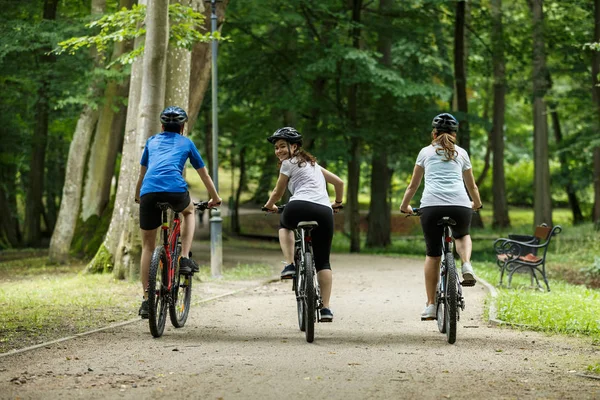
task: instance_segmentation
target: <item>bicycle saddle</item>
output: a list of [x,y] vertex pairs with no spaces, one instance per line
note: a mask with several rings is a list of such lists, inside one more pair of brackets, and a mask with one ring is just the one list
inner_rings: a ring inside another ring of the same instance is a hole
[[156,207],[161,209],[162,210],[172,209],[172,205],[170,203],[166,202],[157,202],[156,205]]
[[297,228],[313,228],[318,226],[318,223],[315,221],[302,221],[298,223]]
[[456,225],[456,221],[449,217],[442,217],[437,223],[438,226],[444,225],[448,225],[452,226]]

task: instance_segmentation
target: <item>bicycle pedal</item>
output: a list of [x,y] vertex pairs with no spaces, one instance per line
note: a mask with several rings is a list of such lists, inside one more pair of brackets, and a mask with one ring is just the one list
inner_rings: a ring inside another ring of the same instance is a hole
[[461,283],[461,286],[466,287],[472,287],[476,285],[476,281],[474,280],[470,281],[466,281],[466,280]]
[[428,321],[437,320],[437,318],[435,317],[421,317],[421,321]]

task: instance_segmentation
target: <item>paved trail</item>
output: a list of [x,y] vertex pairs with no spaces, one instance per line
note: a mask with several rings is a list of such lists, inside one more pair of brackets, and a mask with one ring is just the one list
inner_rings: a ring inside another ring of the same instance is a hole
[[[0,398],[41,398],[46,399],[97,398],[246,399],[482,399],[486,398],[565,399],[600,398],[600,381],[579,376],[587,365],[600,361],[600,349],[589,341],[490,327],[483,318],[485,291],[482,285],[465,289],[467,306],[460,323],[456,345],[448,345],[434,322],[420,322],[419,317],[424,302],[422,264],[420,260],[370,256],[336,255],[334,259],[334,295],[332,303],[336,318],[332,324],[317,324],[315,342],[309,345],[297,326],[295,302],[289,282],[277,282],[194,306],[184,329],[168,328],[161,339],[152,339],[146,323],[141,321],[19,354],[0,358]],[[244,249],[234,251],[226,249],[224,255],[242,260],[253,258],[271,263],[276,271],[280,266],[279,252]]]

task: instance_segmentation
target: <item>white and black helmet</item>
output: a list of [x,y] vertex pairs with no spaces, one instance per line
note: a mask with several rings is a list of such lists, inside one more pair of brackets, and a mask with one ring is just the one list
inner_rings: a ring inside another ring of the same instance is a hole
[[302,144],[302,136],[295,128],[291,127],[284,127],[277,130],[269,137],[267,139],[270,143],[274,144],[278,140],[284,140],[292,144],[297,144],[301,146]]
[[169,106],[162,111],[160,115],[160,119],[161,123],[166,125],[169,124],[174,124],[183,125],[188,119],[186,112],[182,108],[175,106]]
[[432,127],[436,129],[439,132],[458,132],[459,124],[455,117],[448,113],[443,113],[434,117],[432,121]]

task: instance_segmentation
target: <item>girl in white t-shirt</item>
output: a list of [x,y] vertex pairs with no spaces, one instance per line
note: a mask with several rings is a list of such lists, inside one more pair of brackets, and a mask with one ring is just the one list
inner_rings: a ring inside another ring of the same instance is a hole
[[[420,219],[426,243],[425,280],[427,299],[426,307],[420,316],[422,320],[436,319],[435,295],[439,272],[442,250],[441,237],[444,229],[436,223],[444,216],[450,217],[458,223],[452,227],[452,232],[462,263],[463,286],[472,286],[476,283],[470,260],[472,249],[472,244],[469,232],[473,210],[479,210],[482,206],[478,189],[473,174],[471,163],[467,152],[455,144],[458,122],[451,114],[444,113],[435,117],[432,122],[432,143],[419,152],[410,183],[405,192],[400,208],[402,213],[412,213],[412,208],[409,204],[421,183],[423,176],[425,180],[425,186],[420,205],[421,215]],[[465,186],[473,200],[469,199]]]
[[[264,207],[273,212],[277,212],[276,202],[280,200],[284,194],[287,187],[292,195],[280,218],[279,239],[286,265],[281,274],[281,279],[291,279],[295,274],[295,268],[293,263],[294,251],[294,230],[299,222],[310,220],[317,221],[318,227],[313,230],[313,242],[314,259],[324,307],[320,311],[320,322],[331,322],[334,317],[329,304],[331,295],[332,277],[330,262],[331,244],[334,230],[333,221],[333,213],[339,211],[342,205],[344,183],[339,177],[318,165],[315,158],[302,148],[302,137],[293,127],[285,127],[279,129],[271,136],[267,140],[274,145],[275,153],[279,160],[280,172],[276,186]],[[335,202],[331,204],[326,188],[326,183],[331,183],[335,189]]]

